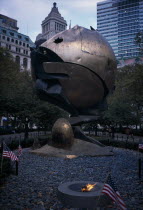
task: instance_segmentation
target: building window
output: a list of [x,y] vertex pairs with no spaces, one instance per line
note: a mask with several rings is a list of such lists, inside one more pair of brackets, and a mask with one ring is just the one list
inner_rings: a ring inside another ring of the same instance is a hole
[[25,46],[25,43],[23,43],[23,46]]
[[29,38],[26,37],[25,40],[28,41],[29,41]]
[[14,42],[14,39],[11,39],[11,42]]
[[24,58],[23,61],[23,66],[26,70],[27,68],[27,63],[28,65],[27,58]]
[[17,55],[15,60],[16,62],[20,67],[20,57],[18,56]]
[[29,47],[29,44],[27,44],[27,47]]
[[28,51],[26,51],[26,55],[28,55]]
[[3,36],[2,37],[5,41],[5,36]]
[[20,53],[21,51],[21,49],[16,47],[16,52]]
[[10,39],[11,38],[7,37],[7,41],[10,41]]
[[18,35],[18,38],[21,39],[23,37],[20,35]]
[[10,32],[10,35],[13,36],[14,36],[14,33]]
[[25,54],[25,50],[23,50],[24,55]]
[[42,33],[46,32],[44,30],[44,26],[42,26]]
[[3,33],[6,34],[6,30],[2,30]]
[[15,43],[18,44],[18,40],[15,40]]
[[19,44],[20,45],[23,43],[20,41]]

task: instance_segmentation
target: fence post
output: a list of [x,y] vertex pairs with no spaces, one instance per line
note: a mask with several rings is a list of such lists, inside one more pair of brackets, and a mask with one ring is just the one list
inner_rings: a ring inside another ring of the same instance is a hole
[[127,135],[126,142],[126,150],[127,148],[128,141],[128,137]]
[[135,143],[133,134],[132,133],[133,145],[134,150],[135,148]]
[[16,175],[18,175],[18,161],[16,161]]
[[1,149],[0,147],[1,153],[1,174],[2,176],[3,164],[3,144],[4,138],[1,143]]
[[139,156],[138,163],[138,171],[139,179],[141,179],[141,158]]
[[20,133],[19,135],[20,143],[22,139]]
[[14,139],[16,146],[17,149],[17,137],[15,135]]
[[9,144],[12,142],[12,138],[10,136],[9,139]]

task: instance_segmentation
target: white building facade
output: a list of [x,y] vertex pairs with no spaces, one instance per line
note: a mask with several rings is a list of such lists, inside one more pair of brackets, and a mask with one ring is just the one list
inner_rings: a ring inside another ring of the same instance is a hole
[[43,39],[47,40],[54,36],[56,34],[62,31],[66,30],[67,26],[67,23],[61,15],[58,10],[58,7],[56,7],[56,3],[53,3],[53,8],[52,8],[50,13],[49,14],[45,19],[46,20],[43,20],[41,25],[42,27],[42,33],[40,34],[38,34],[37,38],[36,36],[36,41],[41,40],[39,39]]
[[30,71],[31,67],[30,51],[30,47],[33,47],[34,45],[34,44],[29,37],[29,36],[19,33],[18,30],[19,29],[17,26],[17,20],[11,18],[0,14],[0,47],[3,47],[8,49],[13,56],[15,61],[17,62],[19,66],[21,71],[23,70],[27,70]]

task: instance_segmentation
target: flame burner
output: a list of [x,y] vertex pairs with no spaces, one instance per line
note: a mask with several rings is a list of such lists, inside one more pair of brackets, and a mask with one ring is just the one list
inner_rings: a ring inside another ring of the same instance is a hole
[[82,187],[81,190],[83,192],[88,192],[93,190],[96,184],[97,183],[93,184],[88,184]]
[[[111,204],[111,201],[109,197],[104,194],[101,194],[101,192],[103,187],[103,183],[98,183],[100,182],[94,183],[96,182],[82,181],[72,181],[74,182],[69,182],[61,184],[58,188],[58,196],[61,201],[66,207],[71,208],[87,208],[94,209],[98,207],[106,208],[107,206]],[[89,191],[82,191],[82,190],[84,186],[87,186],[87,184],[90,184],[95,186]],[[100,200],[99,198],[100,195]]]

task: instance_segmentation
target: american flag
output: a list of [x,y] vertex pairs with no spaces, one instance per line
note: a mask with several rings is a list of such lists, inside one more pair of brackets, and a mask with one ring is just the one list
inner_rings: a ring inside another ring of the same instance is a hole
[[3,157],[5,157],[9,158],[13,161],[18,161],[18,160],[17,156],[13,153],[5,143],[3,143]]
[[107,179],[107,183],[105,183],[103,189],[102,188],[102,193],[106,194],[107,195],[115,202],[119,209],[124,210],[126,210],[127,209],[125,204],[120,195],[120,194],[117,189],[111,177],[111,175],[110,173]]
[[143,151],[143,144],[139,144],[139,149],[142,149]]
[[21,156],[22,154],[22,148],[20,144],[19,143],[18,150],[18,156]]

